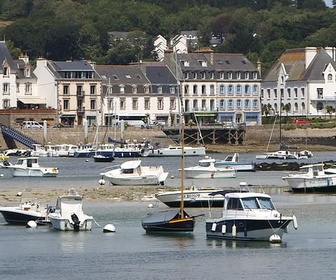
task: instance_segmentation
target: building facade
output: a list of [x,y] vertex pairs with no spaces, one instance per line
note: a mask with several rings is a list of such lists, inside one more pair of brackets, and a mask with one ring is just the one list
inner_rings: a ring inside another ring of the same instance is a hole
[[325,48],[307,47],[298,49],[289,49],[284,52],[267,74],[263,80],[261,93],[264,110],[264,114],[279,114],[297,117],[312,117],[325,116],[327,113],[327,107],[330,106],[336,108],[336,65],[335,61],[336,53],[335,48]]

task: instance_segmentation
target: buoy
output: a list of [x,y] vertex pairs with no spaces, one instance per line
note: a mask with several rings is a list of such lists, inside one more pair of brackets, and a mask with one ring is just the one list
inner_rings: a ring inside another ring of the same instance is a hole
[[89,162],[89,159],[86,159],[86,162]]
[[18,192],[17,195],[18,196],[22,196],[22,192]]
[[232,236],[235,237],[236,237],[236,228],[235,223],[232,227]]
[[100,184],[98,185],[105,185],[105,180],[102,178],[101,178],[98,183]]
[[29,228],[37,228],[37,223],[34,221],[32,220],[28,222],[26,227]]
[[297,219],[295,215],[293,215],[293,226],[296,231],[298,227],[298,224]]
[[171,179],[174,179],[174,175],[171,175]]
[[148,208],[153,208],[154,206],[151,202],[149,205],[148,203]]
[[0,177],[4,177],[4,174],[2,173],[1,172]]
[[270,236],[269,241],[272,243],[281,243],[281,237],[279,235],[275,234],[274,234]]
[[211,229],[211,230],[213,233],[216,229],[216,225],[217,227],[216,223],[213,223]]
[[111,232],[115,232],[116,230],[114,225],[112,224],[108,224],[104,226],[106,227],[103,228],[103,230],[104,233]]
[[226,225],[224,225],[226,224],[222,225],[222,234],[225,234],[226,232]]

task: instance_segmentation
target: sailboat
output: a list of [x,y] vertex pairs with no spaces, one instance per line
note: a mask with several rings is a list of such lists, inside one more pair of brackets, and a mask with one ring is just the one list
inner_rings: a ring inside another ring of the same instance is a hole
[[[142,223],[142,227],[148,232],[192,232],[194,229],[196,216],[192,216],[188,215],[184,209],[184,173],[184,155],[182,152],[181,163],[181,201],[179,209],[168,210],[162,211],[155,213],[150,213],[143,219]],[[184,146],[183,134],[184,132],[184,124],[182,124],[182,149]]]
[[[154,213],[149,213],[142,221],[142,226],[147,233],[154,232],[177,232],[184,233],[193,232],[195,224],[195,220],[196,216],[189,216],[184,209],[184,126],[185,124],[184,119],[184,115],[180,112],[184,110],[179,109],[180,113],[181,143],[182,150],[181,157],[181,201],[179,209],[174,209],[162,211]],[[179,96],[178,100],[179,104],[181,108],[181,97]]]

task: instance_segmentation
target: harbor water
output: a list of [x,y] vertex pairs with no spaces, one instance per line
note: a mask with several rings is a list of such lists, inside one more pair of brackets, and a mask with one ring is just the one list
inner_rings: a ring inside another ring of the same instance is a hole
[[[273,189],[271,196],[279,211],[294,213],[298,220],[298,231],[290,225],[281,244],[271,244],[267,242],[241,242],[207,239],[205,235],[205,220],[209,215],[209,208],[187,209],[188,214],[206,214],[198,219],[193,234],[178,235],[146,234],[141,225],[142,218],[149,212],[167,208],[160,204],[153,208],[148,208],[149,201],[115,202],[104,201],[100,202],[84,200],[84,211],[95,217],[96,223],[91,232],[56,232],[47,226],[40,226],[35,229],[19,226],[7,225],[1,215],[0,220],[0,263],[1,279],[48,279],[52,278],[65,279],[247,279],[334,279],[336,271],[334,264],[336,245],[335,229],[336,195],[328,194],[294,194],[284,191],[286,184],[282,179],[284,171],[259,171],[250,173],[239,173],[236,179],[187,180],[186,185],[193,184],[199,187],[215,187],[238,186],[241,180],[254,185],[266,185]],[[98,186],[99,174],[112,165],[121,163],[126,159],[118,159],[111,163],[94,163],[91,159],[59,158],[40,158],[40,165],[58,166],[61,172],[57,178],[12,178],[5,169],[0,171],[3,175],[0,179],[0,189],[17,188],[50,188],[55,191],[55,196],[49,199],[56,200],[57,188],[72,188],[81,187],[94,188]],[[179,186],[179,174],[177,170],[180,165],[178,158],[143,158],[143,165],[160,164],[175,177],[167,179],[166,185],[173,188]],[[333,153],[323,152],[314,154],[314,158],[306,161],[315,162],[334,160]],[[102,226],[112,223],[116,228],[116,233],[103,233]],[[186,166],[196,165],[200,158],[186,158]],[[242,154],[240,159],[254,161],[256,154]],[[220,215],[220,209],[215,209],[211,216]],[[226,155],[214,154],[215,158],[224,158]]]

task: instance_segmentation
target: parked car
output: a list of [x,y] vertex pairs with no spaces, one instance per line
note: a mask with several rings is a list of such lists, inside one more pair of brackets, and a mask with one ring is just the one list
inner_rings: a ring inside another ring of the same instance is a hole
[[297,119],[293,120],[293,123],[297,125],[307,125],[311,124],[311,121],[306,119]]
[[36,121],[24,121],[22,124],[23,127],[26,128],[37,128],[42,129],[43,127],[43,125],[42,125]]

